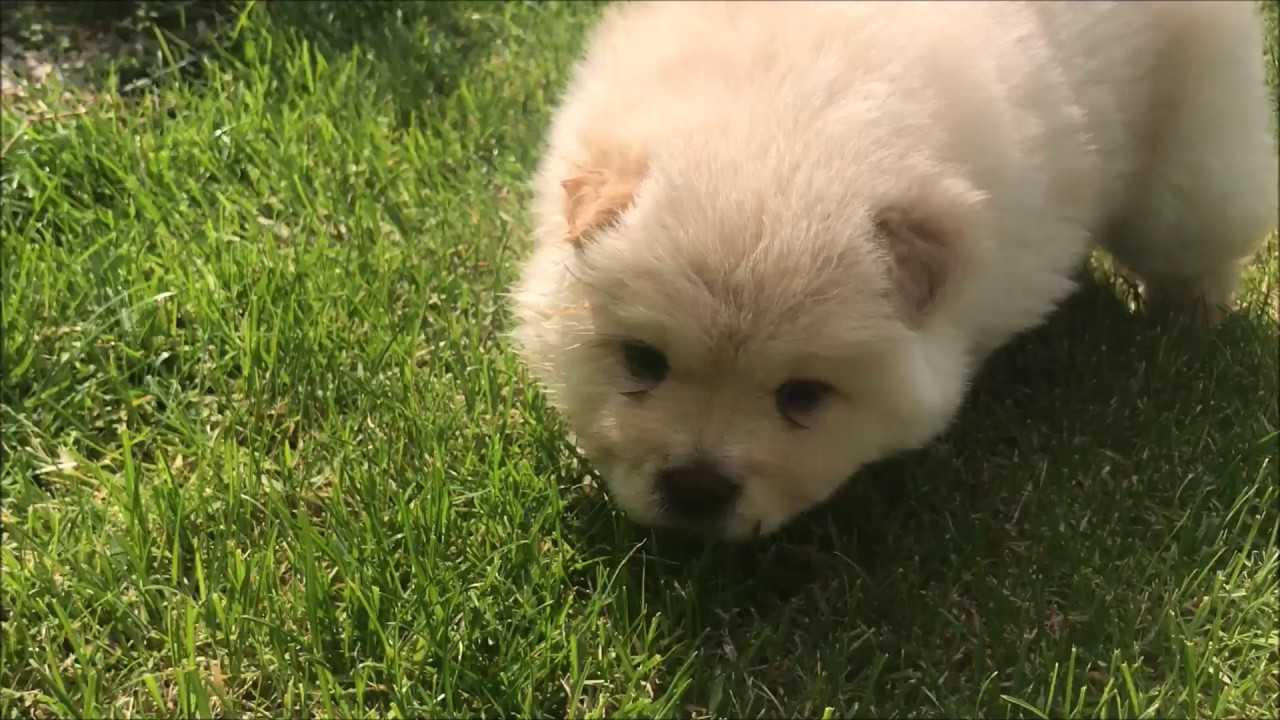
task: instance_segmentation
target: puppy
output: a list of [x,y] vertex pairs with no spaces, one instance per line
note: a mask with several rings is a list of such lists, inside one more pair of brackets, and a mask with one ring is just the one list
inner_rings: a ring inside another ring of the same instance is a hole
[[554,119],[534,187],[535,246],[513,295],[518,324],[512,337],[620,506],[639,523],[690,527],[731,539],[772,532],[830,495],[864,464],[929,441],[950,423],[980,362],[1013,335],[1042,322],[1073,289],[1072,278],[1097,241],[1141,280],[1152,301],[1211,320],[1228,305],[1242,268],[1276,219],[1277,173],[1258,21],[1252,2],[1010,2],[913,3],[702,2],[625,4],[610,7],[595,31]]

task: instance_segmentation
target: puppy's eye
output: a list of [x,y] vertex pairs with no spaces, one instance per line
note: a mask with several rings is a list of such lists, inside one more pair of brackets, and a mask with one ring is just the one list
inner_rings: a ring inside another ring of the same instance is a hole
[[636,341],[626,341],[621,344],[622,355],[625,365],[632,378],[639,382],[643,386],[632,392],[641,392],[650,389],[663,381],[669,370],[669,364],[665,355],[651,345]]
[[817,409],[822,402],[835,392],[833,387],[820,381],[810,380],[790,380],[779,386],[775,392],[775,400],[778,411],[789,424],[801,428],[806,427],[796,419]]

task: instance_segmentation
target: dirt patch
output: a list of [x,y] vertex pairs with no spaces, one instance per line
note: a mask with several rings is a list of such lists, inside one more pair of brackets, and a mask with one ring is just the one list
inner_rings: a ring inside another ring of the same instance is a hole
[[23,99],[48,95],[48,87],[76,95],[95,95],[103,92],[112,80],[112,67],[118,89],[169,66],[159,38],[164,37],[172,52],[182,58],[190,48],[210,45],[227,18],[234,17],[239,3],[183,2],[116,2],[52,3],[18,2],[3,5],[3,30],[0,34],[0,94],[7,110],[24,107]]

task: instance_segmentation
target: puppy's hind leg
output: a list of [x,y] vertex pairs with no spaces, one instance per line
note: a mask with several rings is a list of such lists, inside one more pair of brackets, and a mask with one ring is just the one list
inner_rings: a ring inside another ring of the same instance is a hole
[[1199,322],[1214,324],[1229,309],[1244,267],[1277,220],[1277,152],[1270,125],[1271,104],[1265,81],[1261,34],[1253,3],[1177,3],[1166,20],[1176,25],[1166,63],[1160,67],[1154,115],[1149,126],[1151,151],[1145,171],[1133,189],[1133,201],[1103,246],[1142,281],[1144,305],[1158,312],[1190,313]]

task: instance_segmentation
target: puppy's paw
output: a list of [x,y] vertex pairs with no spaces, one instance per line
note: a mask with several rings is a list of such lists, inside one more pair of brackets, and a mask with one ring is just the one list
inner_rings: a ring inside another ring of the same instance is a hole
[[1148,313],[1159,318],[1182,318],[1199,327],[1210,328],[1218,326],[1233,309],[1235,292],[1239,276],[1239,268],[1234,266],[1216,273],[1193,279],[1180,278],[1176,279],[1146,280],[1142,288],[1143,303]]
[[1197,297],[1191,301],[1186,313],[1191,322],[1200,328],[1210,329],[1219,326],[1232,309],[1229,298],[1221,300],[1214,300],[1202,295]]

